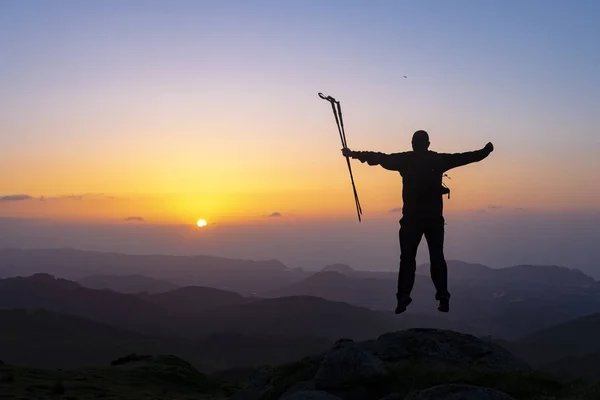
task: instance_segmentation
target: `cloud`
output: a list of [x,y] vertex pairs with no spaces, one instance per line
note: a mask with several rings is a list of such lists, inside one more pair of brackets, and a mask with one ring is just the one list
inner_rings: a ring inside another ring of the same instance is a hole
[[86,193],[82,194],[63,195],[51,197],[40,196],[40,201],[55,200],[74,200],[78,201],[89,200],[113,200],[117,197],[106,195],[102,193]]
[[0,196],[0,201],[21,201],[34,199],[31,196],[23,194],[17,194],[15,195],[9,195],[1,197]]
[[504,207],[500,205],[488,205],[488,209],[492,210],[496,210],[501,209]]
[[395,207],[388,211],[391,213],[397,213],[402,212],[402,208],[400,207]]
[[126,221],[132,221],[145,222],[144,218],[137,216],[131,216],[124,219]]
[[283,215],[279,212],[274,212],[270,214],[269,217],[280,217]]

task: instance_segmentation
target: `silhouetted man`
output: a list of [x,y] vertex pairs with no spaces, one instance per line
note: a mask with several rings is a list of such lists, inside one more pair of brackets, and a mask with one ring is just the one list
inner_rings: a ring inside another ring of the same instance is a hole
[[403,180],[403,215],[400,221],[399,239],[401,251],[398,284],[396,314],[402,313],[412,301],[410,296],[415,280],[417,249],[424,234],[429,248],[431,277],[436,289],[436,298],[439,302],[438,311],[448,312],[450,295],[447,286],[447,266],[443,250],[444,234],[443,197],[448,191],[442,184],[443,173],[453,168],[480,161],[487,157],[494,149],[492,143],[488,143],[483,149],[470,152],[451,154],[437,153],[429,150],[429,137],[426,131],[420,130],[414,133],[412,140],[413,151],[390,154],[368,151],[352,151],[348,148],[342,149],[342,154],[372,165],[379,165],[388,170],[399,172]]

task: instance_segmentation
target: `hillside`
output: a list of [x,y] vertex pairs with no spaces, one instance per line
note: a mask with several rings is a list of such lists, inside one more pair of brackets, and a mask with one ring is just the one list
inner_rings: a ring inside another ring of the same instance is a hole
[[336,271],[325,271],[316,273],[301,281],[280,289],[263,294],[268,297],[303,296],[314,296],[333,301],[339,301],[379,310],[393,310],[395,306],[395,299],[394,295],[397,284],[392,280],[383,280],[352,277]]
[[593,353],[578,357],[572,356],[562,358],[540,365],[539,369],[560,377],[575,379],[581,379],[600,380],[600,352]]
[[600,352],[600,314],[594,314],[579,318],[540,331],[516,341],[513,345],[513,351],[536,365],[548,363],[568,357],[579,357],[594,353]]
[[199,324],[195,324],[189,329],[197,329],[198,333],[207,332],[233,332],[245,334],[308,335],[331,338],[343,336],[355,338],[366,338],[376,336],[383,332],[396,329],[402,325],[399,319],[395,318],[393,314],[378,312],[340,302],[334,302],[315,297],[305,296],[296,296],[256,301],[248,304],[237,305],[210,311],[198,315]]
[[66,370],[47,370],[0,365],[0,398],[29,400],[48,399],[76,399],[81,400],[106,399],[138,400],[143,398],[168,399],[212,399],[216,400],[229,398],[235,389],[232,385],[220,382],[200,372],[187,362],[177,357],[166,355],[167,356],[141,357],[137,360],[113,365],[105,364],[94,367]]
[[134,295],[130,295],[104,290],[96,290],[85,288],[74,282],[62,279],[58,279],[46,274],[37,274],[29,277],[24,277],[0,279],[0,309],[24,308],[29,309],[45,309],[85,318],[141,332],[162,333],[170,332],[177,321],[171,316],[163,311],[156,305],[146,301]]
[[195,286],[191,286],[177,289],[163,293],[151,294],[140,294],[139,296],[143,299],[159,306],[164,310],[172,314],[186,315],[193,314],[197,314],[203,311],[252,302],[252,299],[246,298],[237,293],[214,288]]
[[[481,265],[456,262],[450,262],[450,288],[452,295],[450,318],[459,323],[471,326],[478,332],[485,332],[493,336],[512,340],[572,319],[600,311],[600,288],[593,279],[577,271],[556,267],[522,266],[496,270]],[[360,277],[354,272],[349,275],[334,271],[315,273],[303,280],[264,294],[269,297],[294,296],[314,296],[378,310],[392,311],[395,306],[396,279],[381,279]],[[417,274],[412,295],[413,301],[409,309],[412,313],[437,316],[437,304],[433,297],[433,286],[429,277]]]
[[116,327],[76,317],[45,310],[0,310],[0,353],[3,361],[10,364],[48,368],[67,368],[107,364],[113,359],[132,352],[151,354],[176,351],[177,344],[163,339],[132,332]]
[[[448,264],[449,278],[450,282],[472,282],[487,283],[493,285],[501,285],[509,283],[527,286],[557,286],[562,287],[573,286],[578,287],[597,286],[598,284],[595,279],[587,275],[580,270],[557,266],[525,265],[520,265],[502,268],[491,268],[487,266],[479,264],[468,263],[455,260],[448,260]],[[429,275],[429,264],[425,264],[418,267],[417,272],[425,275]]]
[[248,335],[314,336],[333,339],[341,336],[355,339],[366,339],[375,337],[387,331],[421,326],[425,327],[462,330],[481,333],[466,325],[445,318],[409,313],[399,316],[389,312],[376,311],[342,302],[336,302],[309,296],[292,296],[287,297],[259,300],[246,304],[221,308],[197,315],[198,322],[187,328],[198,334],[226,332],[235,332]]
[[391,313],[375,311],[341,302],[335,302],[311,296],[298,296],[269,299],[247,299],[237,294],[208,288],[188,288],[160,295],[128,295],[105,290],[96,290],[84,288],[77,283],[43,274],[39,274],[25,278],[9,278],[0,280],[0,309],[24,308],[29,309],[45,309],[69,315],[76,316],[146,334],[177,336],[197,339],[205,334],[228,333],[252,335],[314,336],[328,338],[342,336],[364,338],[402,327],[416,326],[425,322],[427,326],[442,327],[460,327],[451,321],[439,318],[409,314],[399,317]]
[[156,279],[137,274],[132,275],[125,275],[121,276],[115,275],[94,275],[83,278],[77,281],[81,286],[92,289],[97,289],[101,290],[105,289],[120,293],[131,294],[135,294],[144,292],[151,293],[161,293],[173,290],[178,288],[178,286],[168,281]]
[[127,254],[96,252],[67,249],[28,250],[8,249],[0,251],[0,277],[28,276],[39,273],[45,273],[72,280],[76,280],[95,275],[141,275],[156,279],[169,281],[178,286],[206,286],[234,291],[246,295],[274,289],[294,282],[307,276],[302,270],[290,270],[278,260],[266,260],[262,261],[233,259],[211,256],[132,255]]
[[266,335],[216,334],[194,339],[186,339],[145,335],[81,318],[44,310],[0,310],[0,350],[1,360],[9,364],[42,368],[75,368],[93,365],[107,365],[111,360],[129,353],[148,354],[172,354],[186,358],[195,366],[206,372],[227,369],[282,363],[287,362],[323,351],[332,344],[331,340],[308,335],[302,336],[298,335],[288,336]]

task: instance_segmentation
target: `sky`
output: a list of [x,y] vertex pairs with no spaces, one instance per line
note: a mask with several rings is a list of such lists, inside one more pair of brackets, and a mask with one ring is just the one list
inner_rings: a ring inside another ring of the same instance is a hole
[[[359,240],[363,254],[382,243],[390,260],[396,257],[398,213],[392,211],[402,206],[400,175],[353,160],[352,165],[365,222],[357,223],[347,166],[340,152],[341,144],[329,105],[317,96],[320,91],[341,100],[349,148],[390,153],[409,150],[411,133],[422,128],[430,133],[433,151],[458,152],[479,149],[491,140],[497,150],[481,163],[449,171],[452,197],[444,202],[448,219],[464,230],[455,234],[458,258],[496,263],[542,262],[556,235],[543,226],[533,235],[540,245],[523,255],[517,250],[525,237],[522,221],[556,221],[561,240],[573,248],[564,262],[577,258],[587,260],[595,247],[582,245],[590,235],[600,235],[594,224],[600,214],[600,160],[600,77],[597,73],[600,7],[597,1],[378,1],[128,1],[4,0],[0,2],[0,172],[0,216],[6,220],[44,221],[75,230],[85,226],[91,238],[110,224],[111,229],[156,225],[157,229],[189,229],[201,217],[209,222],[198,243],[215,242],[213,247],[195,245],[184,251],[221,253],[221,248],[244,248],[240,235],[217,236],[215,228],[244,231],[249,226],[274,229],[274,237],[305,253],[315,248],[311,238],[326,230],[332,243]],[[18,241],[9,229],[0,236],[10,245],[31,245],[41,228],[37,225]],[[489,241],[474,250],[467,246],[482,235],[465,227],[480,217]],[[497,247],[516,255],[511,258],[482,251],[508,237],[513,241]],[[157,248],[148,241],[139,249],[132,237],[124,251]],[[260,254],[249,250],[238,255],[271,258],[268,246]],[[367,222],[381,231],[384,242],[371,236]],[[563,229],[577,221],[590,229]],[[176,242],[164,252],[179,252]],[[313,261],[325,262],[340,252]]]

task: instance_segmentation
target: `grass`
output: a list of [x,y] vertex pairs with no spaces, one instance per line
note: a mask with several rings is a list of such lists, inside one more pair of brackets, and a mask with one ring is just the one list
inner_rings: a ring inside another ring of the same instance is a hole
[[[145,358],[131,357],[130,361],[123,362],[118,365],[68,370],[47,370],[0,365],[0,399],[41,400],[81,400],[114,399],[131,400],[135,399],[174,400],[226,400],[236,391],[235,387],[204,375],[184,360],[173,356]],[[520,400],[594,400],[600,398],[600,383],[580,380],[563,380],[543,372],[501,372],[475,368],[453,368],[414,363],[410,365],[388,364],[389,378],[373,386],[360,388],[367,398],[376,400],[390,393],[408,394],[412,391],[424,389],[443,384],[459,383],[493,388],[504,392]],[[296,362],[270,368],[265,384],[268,389],[260,400],[278,400],[287,389],[298,382],[312,380],[319,367],[321,357],[308,357]]]
[[129,400],[145,398],[150,399],[226,399],[232,394],[235,388],[230,385],[214,380],[199,372],[188,363],[176,357],[170,356],[112,366],[76,369],[72,370],[46,370],[9,366],[0,366],[0,377],[10,377],[10,379],[2,379],[0,383],[0,399],[50,399],[57,400],[118,399]]

